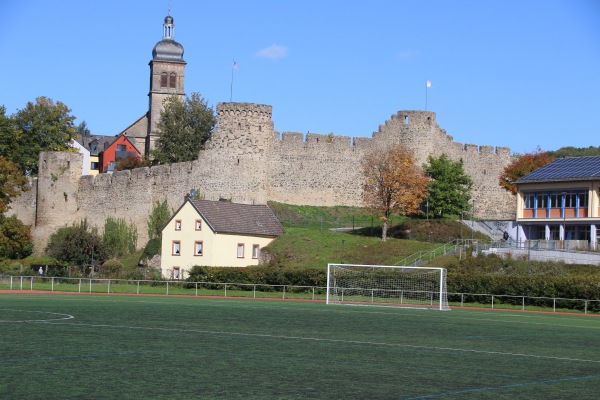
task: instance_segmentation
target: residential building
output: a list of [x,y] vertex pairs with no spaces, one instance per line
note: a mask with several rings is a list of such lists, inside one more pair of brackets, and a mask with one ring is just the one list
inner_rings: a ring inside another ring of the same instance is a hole
[[277,237],[284,233],[283,227],[267,205],[238,204],[225,201],[194,200],[186,197],[184,202],[162,230],[161,272],[164,277],[175,279],[185,279],[194,265],[208,266],[241,267],[259,265],[260,250]]
[[140,153],[132,142],[124,135],[120,135],[104,150],[99,153],[99,167],[100,173],[113,172],[115,171],[115,167],[119,160],[131,155],[140,157]]
[[554,161],[517,180],[517,207],[518,241],[531,240],[559,241],[563,242],[563,248],[577,248],[588,247],[595,250],[599,247],[600,239],[600,156],[587,157],[563,158]]

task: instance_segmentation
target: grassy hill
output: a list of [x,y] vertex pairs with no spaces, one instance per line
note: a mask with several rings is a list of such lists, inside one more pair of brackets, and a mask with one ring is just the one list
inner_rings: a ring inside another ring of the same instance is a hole
[[[280,265],[290,267],[326,267],[327,263],[338,262],[365,264],[393,265],[420,251],[427,252],[457,238],[471,238],[471,231],[459,222],[451,220],[412,219],[394,214],[391,219],[391,227],[388,232],[388,239],[385,243],[380,240],[381,230],[379,218],[367,209],[354,207],[327,207],[297,206],[271,202],[269,206],[278,217],[286,229],[286,233],[261,251],[271,256],[270,265]],[[485,236],[475,235],[481,240],[487,240]]]

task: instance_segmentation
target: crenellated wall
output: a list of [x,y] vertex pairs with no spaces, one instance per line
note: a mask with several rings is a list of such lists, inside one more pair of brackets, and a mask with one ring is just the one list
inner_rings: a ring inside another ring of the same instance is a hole
[[437,123],[435,113],[423,111],[400,111],[379,127],[371,138],[328,135],[314,133],[278,132],[273,129],[272,106],[248,103],[219,103],[217,107],[218,126],[196,161],[81,177],[81,155],[72,153],[40,153],[40,173],[32,188],[12,204],[12,212],[33,226],[37,254],[42,252],[49,235],[58,228],[85,218],[101,230],[108,215],[134,222],[137,227],[140,247],[147,242],[147,218],[155,202],[167,200],[172,209],[177,209],[190,189],[196,189],[207,199],[226,198],[236,202],[261,204],[269,200],[293,204],[362,206],[362,184],[361,161],[364,153],[372,149],[384,149],[398,143],[412,149],[419,164],[426,163],[428,155],[439,156],[444,153],[454,160],[463,160],[465,170],[474,180],[472,195],[475,201],[475,214],[482,218],[514,219],[514,198],[498,186],[498,176],[511,160],[510,149],[505,147],[480,146],[455,142]]

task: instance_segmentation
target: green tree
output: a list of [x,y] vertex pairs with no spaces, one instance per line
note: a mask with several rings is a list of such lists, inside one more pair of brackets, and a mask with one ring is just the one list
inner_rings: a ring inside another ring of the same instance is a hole
[[138,235],[137,234],[137,229],[133,223],[127,224],[123,218],[116,218],[108,217],[105,222],[102,240],[106,258],[114,258],[133,253],[136,249]]
[[171,217],[172,214],[168,207],[167,200],[162,201],[164,202],[159,202],[155,203],[152,210],[147,222],[148,228],[148,236],[150,240],[156,238],[160,238],[161,234],[161,230]]
[[428,161],[423,167],[425,174],[431,178],[428,184],[427,197],[428,207],[431,214],[438,218],[442,218],[448,214],[458,215],[463,211],[469,210],[470,191],[472,187],[473,183],[472,179],[465,173],[462,159],[456,162],[449,159],[445,153],[438,157],[429,156]]
[[12,116],[17,132],[12,148],[4,155],[17,164],[24,173],[30,175],[37,175],[39,152],[44,151],[65,151],[70,148],[71,140],[77,135],[73,122],[76,118],[70,114],[71,110],[60,101],[55,103],[52,99],[45,97],[38,97],[35,103],[28,102],[25,107]]
[[573,157],[592,156],[596,156],[600,155],[600,147],[590,146],[586,148],[578,148],[571,146],[566,146],[568,147],[563,147],[555,151],[548,151],[547,154],[552,157],[557,158]]
[[30,226],[22,223],[16,216],[6,217],[0,213],[0,259],[22,259],[32,254],[33,244],[31,233]]
[[210,137],[216,122],[216,118],[213,108],[208,106],[206,101],[197,93],[192,93],[191,98],[187,96],[183,102],[176,94],[168,98],[165,102],[158,127],[160,133],[152,156],[155,162],[162,164],[196,160],[200,150],[204,148],[204,144]]
[[16,142],[18,138],[18,131],[15,125],[14,119],[12,117],[6,116],[6,109],[4,106],[0,106],[0,155],[10,160],[13,153],[14,147]]
[[548,153],[543,151],[538,147],[536,151],[519,156],[510,164],[505,168],[499,179],[499,185],[516,196],[517,190],[515,182],[520,178],[553,161],[554,157],[550,156]]
[[90,135],[90,131],[85,120],[84,120],[76,127],[78,137],[82,140],[85,139],[83,138]]
[[142,159],[136,154],[128,154],[128,155],[120,159],[117,163],[115,167],[115,171],[129,170],[137,168],[145,167],[149,165],[147,158]]
[[19,169],[17,165],[1,156],[0,157],[0,214],[5,212],[9,208],[9,204],[13,198],[17,196],[22,192],[29,190],[28,180]]
[[97,229],[90,227],[86,219],[77,223],[75,223],[71,226],[60,228],[50,236],[46,251],[47,254],[59,260],[64,261],[78,265],[84,265],[92,262],[93,260],[98,259],[105,253],[101,238],[98,234]]
[[412,153],[404,147],[397,145],[383,152],[377,148],[365,155],[362,161],[362,168],[365,179],[363,197],[365,205],[380,215],[383,222],[381,240],[386,242],[389,217],[394,211],[403,214],[417,214],[421,212],[419,206],[426,194],[426,189],[428,178],[424,176],[420,168],[415,165]]

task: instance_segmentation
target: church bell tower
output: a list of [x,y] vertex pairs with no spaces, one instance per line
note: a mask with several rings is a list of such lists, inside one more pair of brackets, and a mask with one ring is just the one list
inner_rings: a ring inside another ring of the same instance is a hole
[[158,136],[157,126],[165,99],[173,95],[177,95],[183,100],[185,95],[184,86],[184,79],[186,62],[183,59],[184,50],[182,45],[174,40],[174,19],[169,15],[164,19],[163,30],[163,38],[155,46],[152,52],[153,58],[149,63],[150,69],[150,88],[149,97],[148,128],[145,146],[145,154],[149,155],[151,150],[153,150]]

